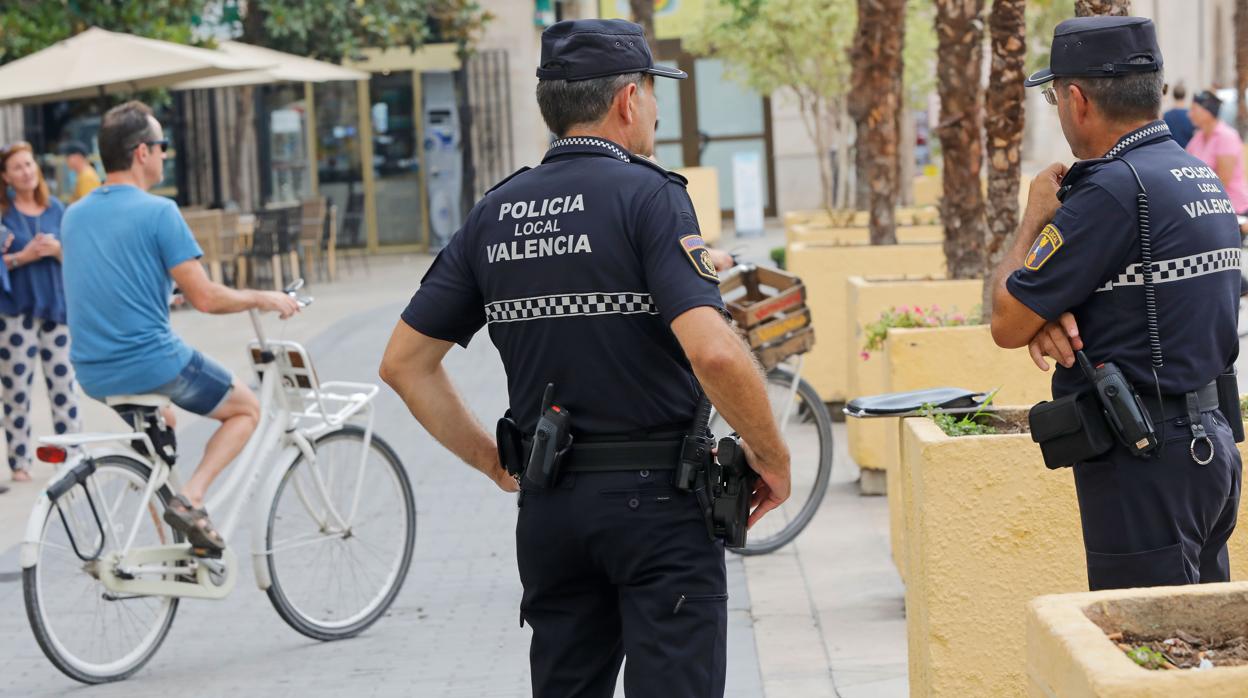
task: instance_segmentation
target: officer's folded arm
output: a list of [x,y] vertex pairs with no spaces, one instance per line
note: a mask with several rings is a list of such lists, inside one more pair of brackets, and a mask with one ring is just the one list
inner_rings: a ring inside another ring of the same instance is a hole
[[400,319],[388,343],[379,368],[380,377],[401,397],[414,417],[436,440],[462,460],[488,477],[504,491],[518,491],[518,484],[501,466],[494,441],[467,408],[441,363],[454,343],[424,335]]
[[684,312],[672,321],[671,326],[707,396],[732,428],[741,436],[750,466],[761,476],[751,506],[755,507],[749,521],[749,526],[788,498],[790,490],[789,452],[773,416],[759,367],[743,341],[725,321],[719,310],[708,306],[699,306]]

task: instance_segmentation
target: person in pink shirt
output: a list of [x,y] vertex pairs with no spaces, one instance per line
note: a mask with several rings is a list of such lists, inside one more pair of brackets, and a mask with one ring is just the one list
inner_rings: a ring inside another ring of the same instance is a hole
[[1244,165],[1244,143],[1234,128],[1218,119],[1217,115],[1221,107],[1221,100],[1210,91],[1205,91],[1194,98],[1189,114],[1196,131],[1185,149],[1212,167],[1222,181],[1235,211],[1242,214],[1248,213],[1248,182],[1245,178]]

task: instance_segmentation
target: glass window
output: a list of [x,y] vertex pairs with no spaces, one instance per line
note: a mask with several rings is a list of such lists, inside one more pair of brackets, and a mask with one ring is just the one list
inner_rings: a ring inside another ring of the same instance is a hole
[[698,130],[713,137],[762,134],[764,129],[763,101],[758,94],[727,78],[721,60],[700,58],[696,60],[696,74],[695,89],[698,107]]
[[320,194],[338,207],[338,247],[363,247],[366,243],[366,232],[364,220],[364,197],[362,181],[360,133],[358,115],[357,84],[348,80],[314,85],[316,115],[317,167]]
[[270,191],[268,202],[278,203],[296,202],[311,195],[310,179],[307,174],[306,130],[307,124],[303,85],[284,84],[265,88],[263,95],[264,107],[268,122]]
[[760,183],[762,190],[761,195],[766,209],[770,207],[766,146],[763,138],[725,141],[713,141],[707,144],[701,159],[701,165],[715,167],[718,172],[720,203],[722,209],[731,210],[734,204],[733,158],[734,153],[742,151],[757,152],[762,165]]

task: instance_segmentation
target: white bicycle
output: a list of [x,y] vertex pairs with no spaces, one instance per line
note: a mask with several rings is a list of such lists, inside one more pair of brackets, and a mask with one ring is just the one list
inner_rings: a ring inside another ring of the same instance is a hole
[[26,527],[20,554],[26,611],[37,642],[51,662],[69,677],[90,684],[121,680],[133,674],[154,655],[169,631],[181,598],[222,600],[235,587],[240,567],[234,536],[247,503],[254,501],[251,552],[257,586],[266,592],[279,615],[298,632],[323,641],[352,637],[375,623],[396,599],[410,566],[416,531],[415,502],[407,473],[392,448],[372,433],[377,385],[336,381],[320,383],[307,351],[295,342],[265,340],[257,312],[251,311],[257,338],[248,345],[252,367],[260,382],[261,417],[255,432],[205,507],[217,516],[227,547],[218,558],[196,557],[181,534],[163,522],[161,514],[178,489],[173,434],[159,412],[169,399],[156,395],[118,396],[107,400],[133,427],[131,432],[73,434],[41,439],[39,459],[61,464],[58,474],[37,501]]

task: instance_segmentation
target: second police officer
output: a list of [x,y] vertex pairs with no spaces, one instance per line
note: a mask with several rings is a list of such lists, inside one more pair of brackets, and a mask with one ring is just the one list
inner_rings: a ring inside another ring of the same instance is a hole
[[542,414],[571,421],[572,451],[558,480],[543,488],[524,476],[516,531],[518,564],[524,589],[520,618],[532,628],[530,659],[533,694],[537,696],[612,696],[622,661],[627,655],[624,683],[628,696],[722,696],[725,681],[726,577],[722,542],[712,542],[694,496],[671,485],[680,437],[688,430],[703,391],[742,437],[758,481],[751,524],[789,496],[788,453],[772,416],[760,372],[744,344],[725,321],[715,267],[702,240],[683,178],[651,162],[657,122],[654,78],[685,78],[680,70],[655,66],[640,26],[619,19],[558,22],[543,33],[537,100],[546,123],[557,138],[538,167],[521,170],[486,193],[430,268],[395,329],[382,362],[381,375],[402,397],[415,417],[440,443],[509,492],[518,485],[503,468],[495,441],[471,416],[440,364],[446,353],[486,326],[506,369],[510,410],[519,434],[533,435]]
[[1073,465],[1091,589],[1099,589],[1227,581],[1229,574],[1226,544],[1236,522],[1242,467],[1228,419],[1238,422],[1237,396],[1219,407],[1216,380],[1233,366],[1238,353],[1236,310],[1240,280],[1240,243],[1235,215],[1216,173],[1177,145],[1159,114],[1163,92],[1162,59],[1151,20],[1134,17],[1086,17],[1064,21],[1055,29],[1050,68],[1028,78],[1027,86],[1045,85],[1045,100],[1056,106],[1064,135],[1078,161],[1068,169],[1056,163],[1035,176],[1015,246],[994,274],[993,336],[1002,347],[1029,347],[1035,362],[1047,370],[1045,355],[1058,360],[1052,386],[1055,398],[1089,391],[1091,383],[1077,363],[1077,351],[1084,350],[1093,375],[1111,361],[1134,388],[1155,425],[1155,448],[1144,438],[1128,442],[1149,452],[1137,456],[1128,443],[1115,443],[1108,451]]

